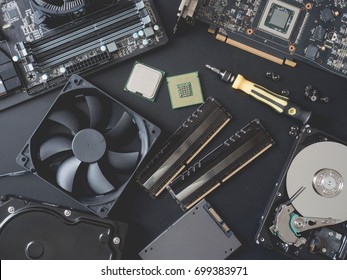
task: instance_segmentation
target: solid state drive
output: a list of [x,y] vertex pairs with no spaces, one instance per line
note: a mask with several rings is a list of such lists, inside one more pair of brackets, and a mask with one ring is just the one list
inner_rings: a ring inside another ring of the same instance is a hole
[[236,237],[229,226],[224,221],[214,208],[205,200],[203,200],[179,219],[139,253],[140,257],[145,260],[184,260],[221,260],[226,258],[241,246],[240,242]]

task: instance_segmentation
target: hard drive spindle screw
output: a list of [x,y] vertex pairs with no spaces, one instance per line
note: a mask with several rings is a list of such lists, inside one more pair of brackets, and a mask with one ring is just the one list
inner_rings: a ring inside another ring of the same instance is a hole
[[69,210],[65,210],[64,213],[65,216],[68,217],[71,215],[71,211]]
[[11,214],[15,212],[15,208],[12,206],[11,205],[8,209],[8,212]]
[[118,245],[120,242],[120,238],[118,237],[114,237],[113,239],[113,243],[116,245]]

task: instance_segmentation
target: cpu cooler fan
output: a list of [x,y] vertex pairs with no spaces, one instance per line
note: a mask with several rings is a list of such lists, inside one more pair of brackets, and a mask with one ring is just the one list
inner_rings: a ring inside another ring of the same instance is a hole
[[[31,0],[36,9],[34,16],[35,23],[40,24],[42,23],[50,25],[54,22],[50,19],[54,18],[59,17],[73,16],[73,15],[77,16],[83,14],[85,10],[88,0]],[[55,19],[56,24],[60,24],[60,22]]]
[[30,139],[17,159],[17,162],[28,170],[31,170],[48,182],[71,196],[79,202],[102,217],[106,216],[131,179],[133,174],[160,134],[160,129],[136,113],[77,75],[73,75],[65,86],[47,114]]
[[31,0],[34,4],[37,7],[41,10],[47,13],[52,14],[59,14],[72,13],[80,10],[84,8],[86,4],[86,0]]

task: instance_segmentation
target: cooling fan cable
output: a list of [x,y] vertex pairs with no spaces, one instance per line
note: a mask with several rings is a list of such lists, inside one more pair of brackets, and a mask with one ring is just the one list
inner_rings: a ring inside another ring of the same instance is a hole
[[9,177],[13,177],[22,176],[28,174],[33,173],[36,171],[34,170],[21,170],[23,171],[18,171],[6,173],[0,175],[0,178]]

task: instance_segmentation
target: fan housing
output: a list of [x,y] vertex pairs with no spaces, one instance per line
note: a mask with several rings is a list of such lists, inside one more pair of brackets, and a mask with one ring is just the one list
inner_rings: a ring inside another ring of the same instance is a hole
[[77,75],[73,75],[63,89],[48,112],[35,131],[22,151],[17,158],[17,162],[28,170],[32,170],[51,185],[66,193],[81,204],[102,217],[107,215],[131,180],[137,168],[160,135],[160,129],[156,126],[132,110]]

